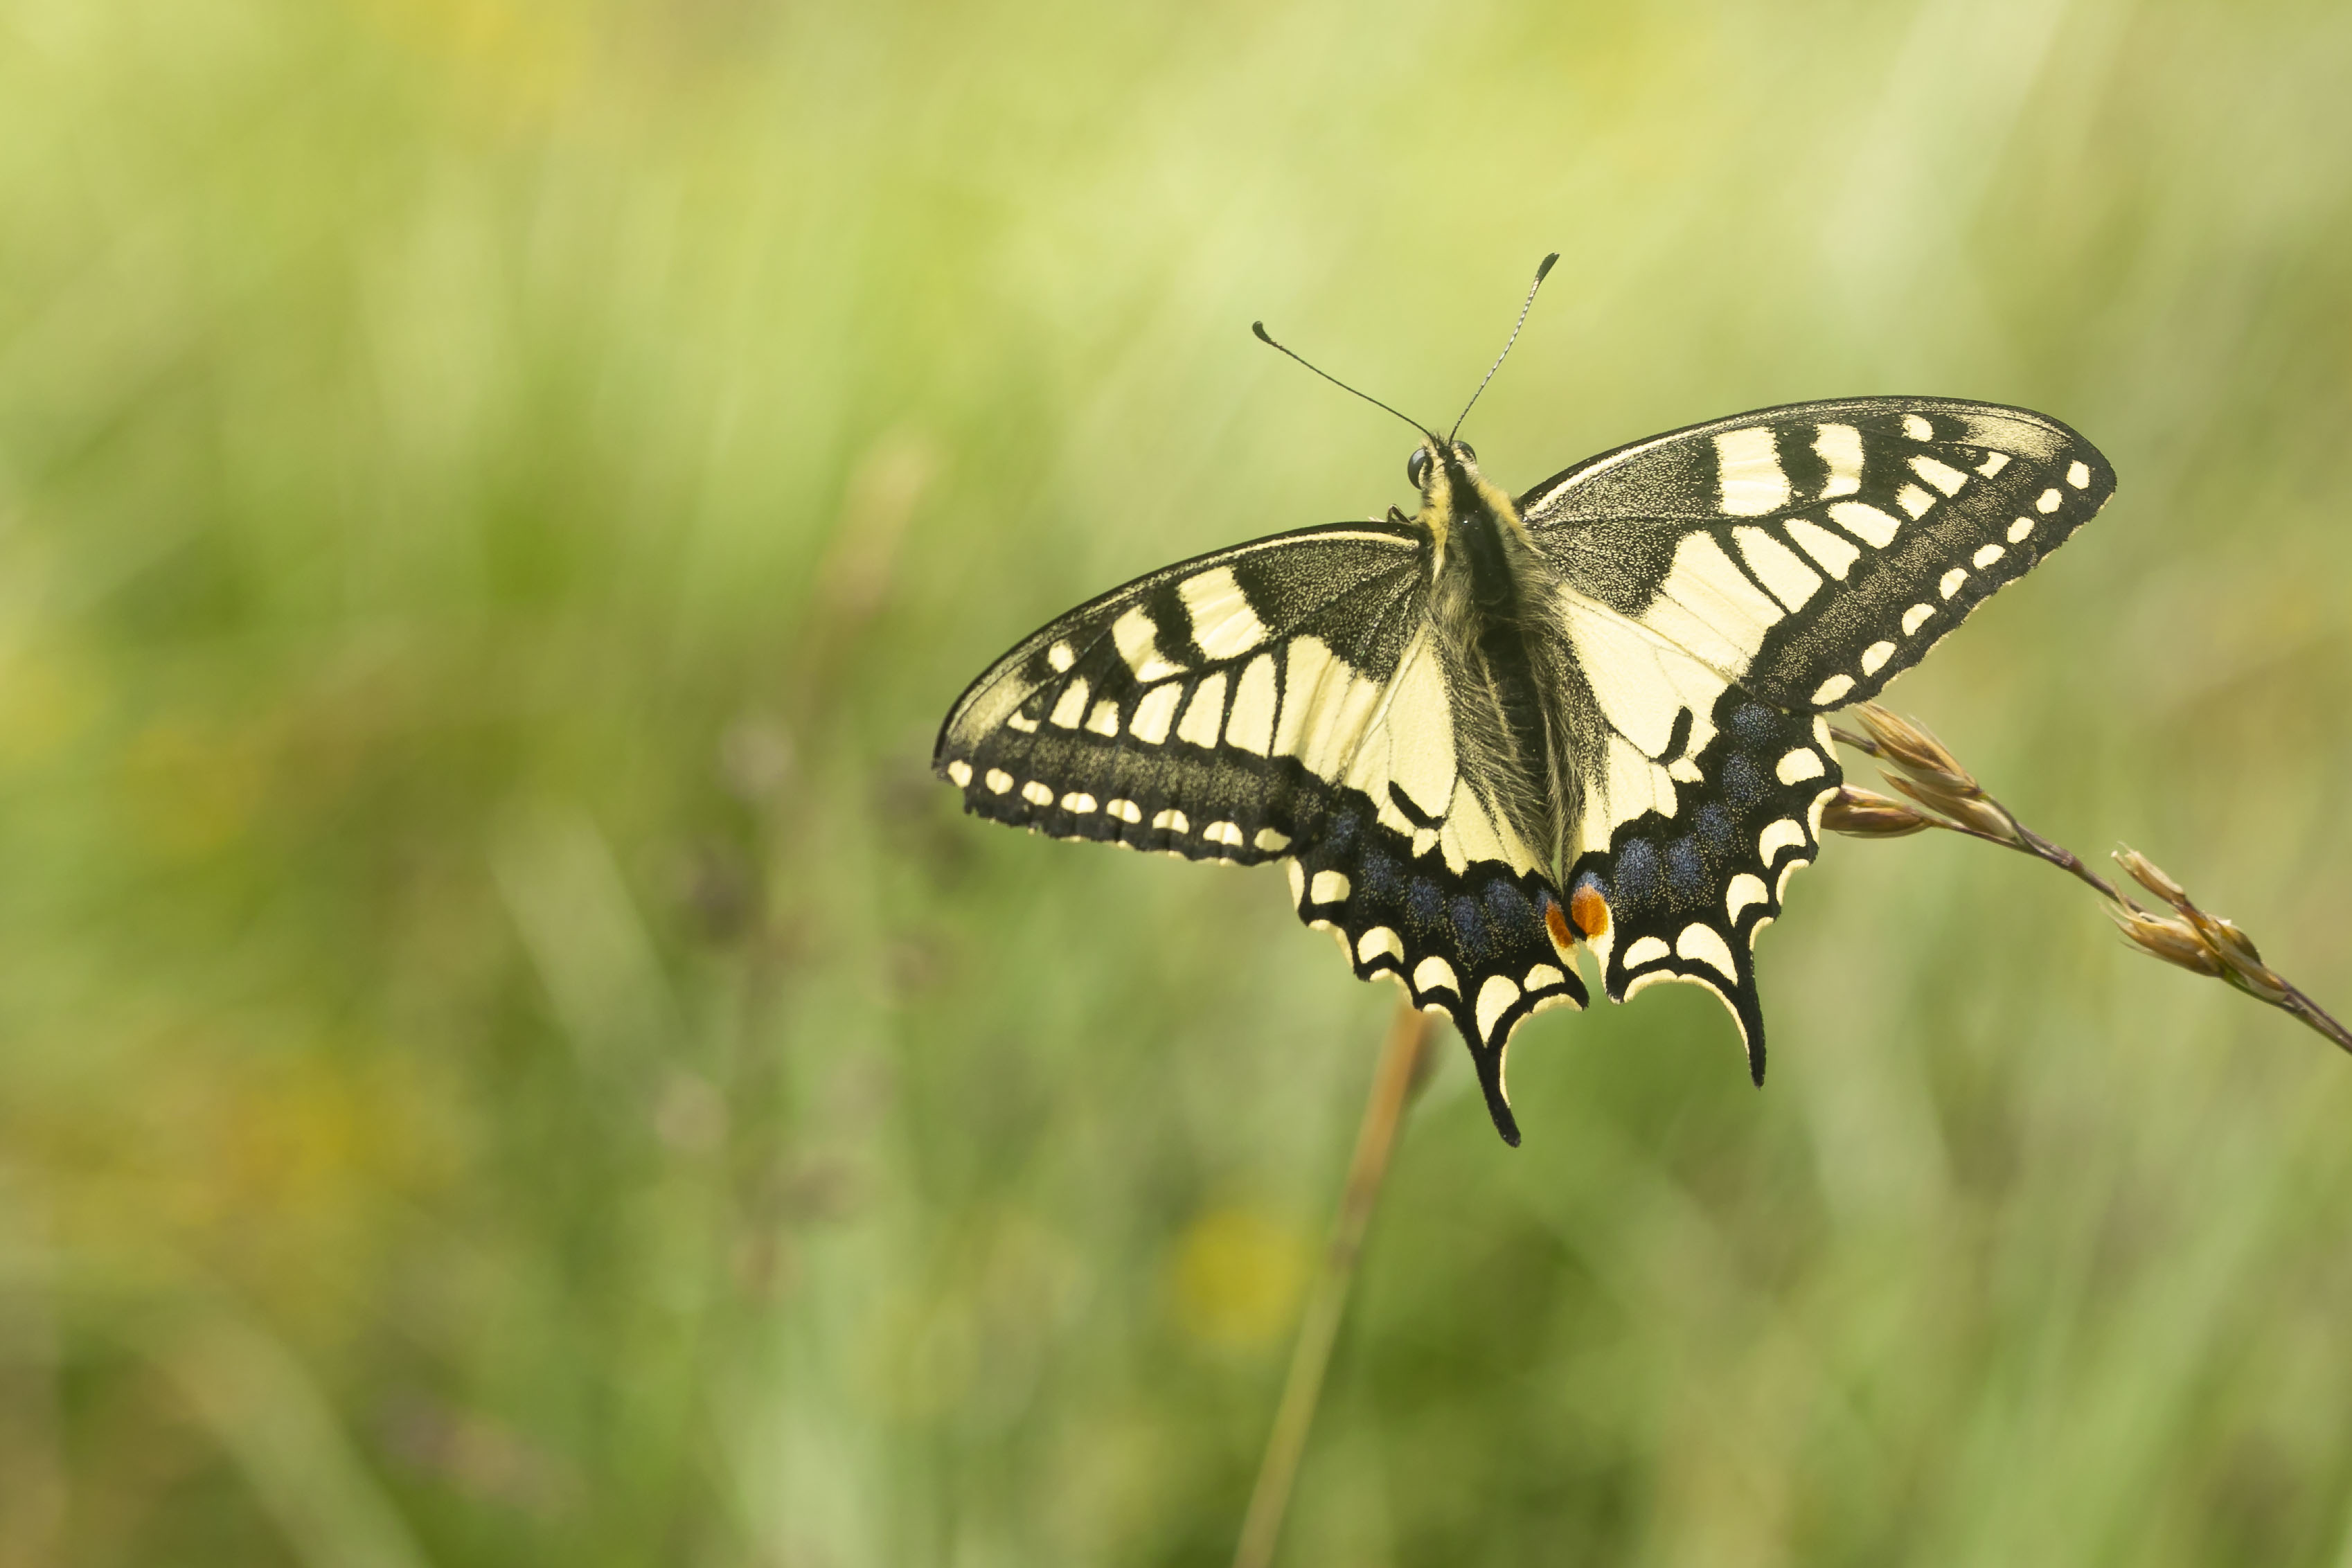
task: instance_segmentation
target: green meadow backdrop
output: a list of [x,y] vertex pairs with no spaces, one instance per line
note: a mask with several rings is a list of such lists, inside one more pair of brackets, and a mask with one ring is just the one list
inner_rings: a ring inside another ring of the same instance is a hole
[[[863,0],[0,0],[0,1565],[1194,1565],[1227,1558],[1394,993],[1360,984],[1290,915],[1281,879],[1037,840],[969,820],[926,769],[935,723],[970,675],[1051,613],[1181,554],[1404,501],[1408,433],[1251,342],[1250,321],[1424,419],[1451,416],[1496,351],[1538,258],[1564,258],[1466,435],[1513,489],[1617,442],[1727,412],[1807,396],[1924,391],[2030,405],[2076,425],[2122,475],[2110,510],[1892,689],[2033,825],[2088,853],[2140,846],[2340,1013],[2352,985],[2352,9],[2315,0],[1805,0],[1789,5]],[[2016,857],[1938,837],[1831,844],[1761,947],[1773,1071],[1752,1089],[1721,1008],[1687,987],[1526,1027],[1512,1061],[1524,1149],[1496,1140],[1456,1043],[1407,1124],[1303,1474],[1284,1561],[1343,1568],[1450,1564],[2352,1564],[2352,1063],[2282,1016],[2126,951],[2080,889]]]

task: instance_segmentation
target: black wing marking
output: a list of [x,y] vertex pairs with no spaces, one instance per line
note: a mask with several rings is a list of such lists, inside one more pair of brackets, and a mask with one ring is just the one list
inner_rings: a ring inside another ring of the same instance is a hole
[[947,716],[933,760],[975,814],[1051,835],[1234,862],[1292,861],[1295,907],[1304,921],[1335,931],[1360,978],[1391,973],[1418,1005],[1451,1015],[1470,1045],[1495,1121],[1509,1142],[1518,1142],[1503,1090],[1503,1052],[1518,1022],[1547,1005],[1588,999],[1561,943],[1569,935],[1548,870],[1460,769],[1444,675],[1427,637],[1424,537],[1412,527],[1375,523],[1307,529],[1202,556],[1145,576],[1060,617],[1019,645],[975,681]]
[[2023,574],[2103,507],[2115,489],[2114,471],[2097,450],[2062,423],[2023,409],[1956,400],[1887,396],[1796,405],[1740,415],[1642,441],[1587,461],[1532,489],[1518,502],[1535,539],[1574,592],[1650,626],[1776,706],[1816,712],[1871,698],[2000,587]]

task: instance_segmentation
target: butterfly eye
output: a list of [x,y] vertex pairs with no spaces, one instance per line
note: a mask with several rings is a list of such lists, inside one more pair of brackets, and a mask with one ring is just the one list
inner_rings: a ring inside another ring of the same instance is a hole
[[1432,455],[1425,447],[1416,449],[1408,458],[1406,468],[1409,480],[1416,489],[1422,488],[1428,471]]
[[1465,460],[1475,463],[1476,459],[1475,451],[1469,443],[1457,441],[1454,443],[1454,450]]

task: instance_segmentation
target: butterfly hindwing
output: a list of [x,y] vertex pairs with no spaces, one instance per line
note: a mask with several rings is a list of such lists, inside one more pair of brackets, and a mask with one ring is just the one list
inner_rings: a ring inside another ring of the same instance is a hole
[[1585,991],[1554,936],[1567,936],[1548,870],[1456,756],[1447,677],[1428,637],[1423,537],[1408,527],[1373,523],[1305,530],[1200,557],[1142,578],[1055,620],[996,662],[954,705],[940,735],[933,763],[976,814],[1052,835],[1242,863],[1292,861],[1294,904],[1302,921],[1334,931],[1360,977],[1393,974],[1418,1005],[1451,1015],[1470,1044],[1497,1127],[1517,1141],[1502,1092],[1502,1051],[1517,1022],[1552,1002],[1585,1003]]
[[1534,537],[1573,589],[1660,632],[1766,700],[1794,710],[1822,710],[1871,698],[1990,595],[2028,570],[2106,503],[2116,481],[2105,458],[2063,424],[2023,409],[1948,399],[1886,397],[1795,405],[1717,420],[1634,444],[1582,463],[1527,492],[1519,505]]
[[[1300,920],[1334,932],[1360,979],[1391,974],[1419,1007],[1449,1015],[1468,1045],[1490,1115],[1507,1142],[1520,1141],[1504,1086],[1505,1058],[1510,1036],[1525,1018],[1552,1005],[1585,1005],[1590,999],[1572,961],[1572,939],[1550,877],[1466,777],[1456,777],[1450,803],[1442,814],[1424,814],[1405,790],[1360,765],[1324,793],[1325,811],[1292,860],[1292,891]],[[1421,721],[1411,707],[1393,703],[1366,738],[1370,747]]]
[[[1608,996],[1621,1003],[1657,979],[1703,984],[1724,1000],[1738,1025],[1754,1079],[1762,1082],[1765,1037],[1753,955],[1757,937],[1780,912],[1790,877],[1817,855],[1821,812],[1842,778],[1823,720],[1790,713],[1733,685],[1724,686],[1708,716],[1704,742],[1692,746],[1653,786],[1648,805],[1619,795],[1603,841],[1589,843],[1567,876],[1570,905],[1591,932]],[[1604,823],[1590,816],[1588,836]]]

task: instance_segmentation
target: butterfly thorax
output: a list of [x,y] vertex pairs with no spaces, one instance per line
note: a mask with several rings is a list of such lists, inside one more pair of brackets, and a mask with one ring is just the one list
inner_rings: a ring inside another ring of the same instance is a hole
[[1550,623],[1559,586],[1556,572],[1536,549],[1511,498],[1482,476],[1465,447],[1455,444],[1424,470],[1423,505],[1416,521],[1432,541],[1428,617],[1456,709],[1455,743],[1464,776],[1547,864],[1555,864],[1581,804],[1575,772],[1563,750],[1576,724],[1559,708],[1560,696],[1577,684],[1572,671],[1554,668],[1562,643]]

